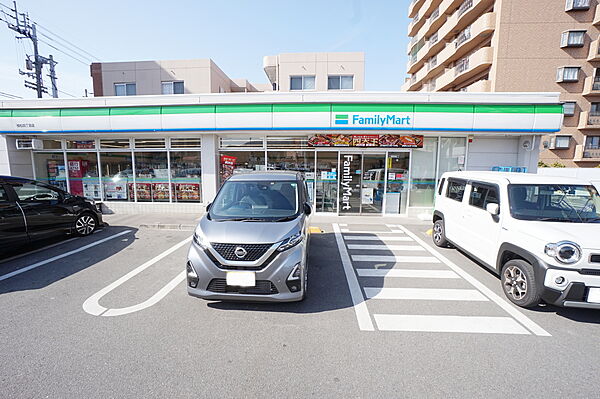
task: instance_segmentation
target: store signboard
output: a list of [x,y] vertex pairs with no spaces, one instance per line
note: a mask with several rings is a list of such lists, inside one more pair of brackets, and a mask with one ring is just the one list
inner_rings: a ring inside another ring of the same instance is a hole
[[412,129],[413,112],[392,112],[388,113],[372,112],[361,112],[357,113],[349,112],[332,113],[332,125],[335,127],[346,128],[344,127],[365,128],[399,128]]
[[378,147],[401,148],[423,148],[423,135],[396,135],[392,134],[372,135],[374,134],[364,135],[336,134],[317,134],[309,138],[308,145],[312,147]]
[[360,212],[361,192],[360,185],[361,175],[360,171],[361,163],[360,155],[356,154],[340,154],[341,170],[340,188],[339,195],[340,213],[356,213]]

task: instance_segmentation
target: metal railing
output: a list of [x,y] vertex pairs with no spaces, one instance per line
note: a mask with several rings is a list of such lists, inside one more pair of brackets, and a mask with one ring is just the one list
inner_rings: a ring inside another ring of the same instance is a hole
[[428,63],[427,64],[427,69],[428,71],[437,66],[437,53],[436,55],[430,58]]
[[456,39],[455,44],[455,48],[457,48],[462,44],[471,38],[471,26],[467,26],[464,30],[460,32]]
[[467,57],[460,59],[457,63],[455,67],[455,76],[456,76],[464,72],[469,69],[469,59],[470,58]]
[[459,6],[458,13],[458,17],[462,16],[466,11],[473,7],[473,0],[466,0]]
[[438,32],[435,32],[434,34],[430,36],[429,41],[429,47],[433,46],[434,44],[438,42]]
[[592,87],[592,91],[600,91],[600,77],[595,77],[594,80]]
[[583,153],[583,157],[586,158],[600,158],[600,149],[595,149],[585,148]]
[[439,7],[432,12],[432,13],[429,18],[429,23],[432,23],[435,19],[439,17],[440,13]]
[[595,111],[591,111],[588,117],[588,125],[600,125],[600,112]]

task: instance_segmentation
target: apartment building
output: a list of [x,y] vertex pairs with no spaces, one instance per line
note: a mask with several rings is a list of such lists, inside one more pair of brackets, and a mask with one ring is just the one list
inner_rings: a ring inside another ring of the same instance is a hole
[[274,91],[286,92],[303,90],[322,91],[364,91],[365,60],[363,52],[336,52],[334,53],[284,53],[272,56],[264,56],[263,61],[263,67]]
[[559,92],[564,105],[563,128],[555,135],[542,137],[540,161],[549,165],[556,163],[571,167],[592,167],[600,165],[600,35],[600,8],[596,0],[413,0],[409,7],[409,16],[413,19],[408,28],[408,34],[411,39],[408,50],[409,58],[407,69],[409,76],[402,87],[403,91],[532,92]]
[[364,91],[364,52],[354,53],[287,53],[264,57],[264,70],[271,83],[251,83],[245,79],[232,79],[210,59],[115,62],[92,63],[90,67],[95,97],[110,96],[189,94],[222,93],[278,91],[284,92],[295,91]]

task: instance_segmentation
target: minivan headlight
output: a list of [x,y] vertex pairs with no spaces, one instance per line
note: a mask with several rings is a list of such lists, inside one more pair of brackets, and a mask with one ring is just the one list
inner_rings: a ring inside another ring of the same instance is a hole
[[209,247],[209,243],[205,236],[201,232],[197,230],[196,232],[195,230],[193,237],[193,241],[199,246],[204,249],[206,249]]
[[302,242],[303,238],[303,236],[301,232],[299,232],[283,240],[277,250],[281,252],[293,247]]
[[581,259],[582,253],[581,248],[576,243],[568,241],[562,241],[557,243],[552,243],[546,244],[544,251],[547,255],[553,257],[558,261],[565,264],[572,264],[577,262]]

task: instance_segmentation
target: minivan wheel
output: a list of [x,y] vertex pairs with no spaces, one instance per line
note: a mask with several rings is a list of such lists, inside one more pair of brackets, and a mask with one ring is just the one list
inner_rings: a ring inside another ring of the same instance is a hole
[[446,239],[445,234],[443,219],[439,219],[435,221],[433,228],[432,236],[434,244],[439,247],[449,247],[450,245],[449,241]]
[[501,281],[504,292],[510,301],[519,306],[524,307],[533,307],[539,304],[541,300],[541,293],[536,283],[534,270],[532,265],[523,260],[518,259],[514,259],[505,263],[501,272]]
[[91,215],[87,213],[82,213],[84,214],[79,215],[75,222],[74,229],[76,234],[80,236],[86,236],[92,234],[96,228],[97,224],[95,218]]

